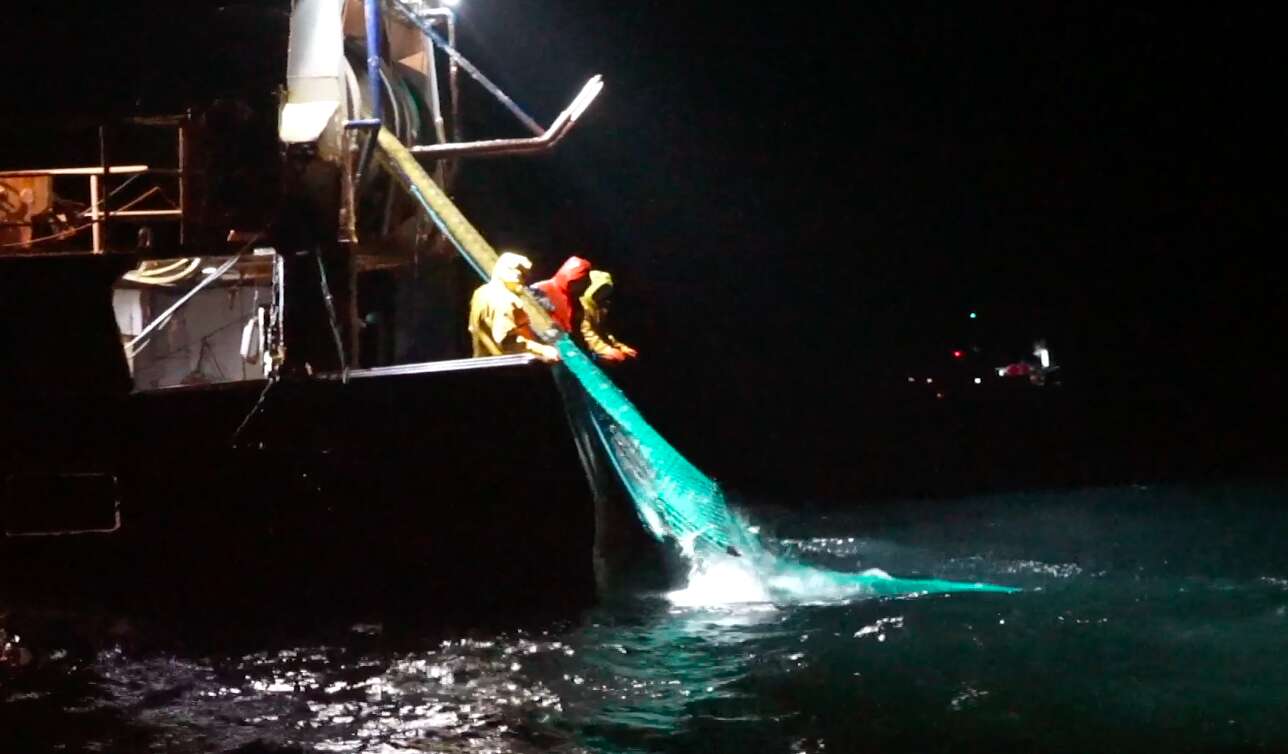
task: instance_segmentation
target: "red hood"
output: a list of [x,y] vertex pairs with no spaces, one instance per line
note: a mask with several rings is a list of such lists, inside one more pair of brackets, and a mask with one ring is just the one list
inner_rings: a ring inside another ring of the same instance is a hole
[[574,281],[586,276],[591,268],[591,263],[585,259],[575,256],[570,256],[561,266],[552,278],[553,282],[563,291],[567,291],[570,284]]
[[552,306],[551,316],[566,331],[572,328],[573,306],[570,297],[569,287],[571,283],[588,275],[591,265],[587,260],[576,256],[570,256],[552,278],[535,283],[534,287],[546,295]]

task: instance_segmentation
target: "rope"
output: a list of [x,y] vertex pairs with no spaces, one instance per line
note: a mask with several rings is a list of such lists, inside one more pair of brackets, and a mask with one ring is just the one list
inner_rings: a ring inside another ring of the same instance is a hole
[[524,111],[506,94],[445,40],[435,32],[429,24],[418,23],[417,24],[426,35],[473,78],[496,98],[530,130],[536,135],[541,135],[546,131],[537,122]]
[[333,303],[333,299],[324,266],[320,251],[314,255],[317,261],[322,287],[323,299],[328,313],[329,321],[336,348],[342,376],[342,382],[347,384],[349,371]]
[[278,378],[277,373],[269,376],[267,382],[258,397],[255,403],[237,427],[230,439],[230,444],[235,448],[239,448],[238,440],[244,430],[249,424],[254,416],[259,413],[271,388],[278,382]]
[[[138,270],[125,273],[122,277],[132,282],[148,285],[168,285],[188,277],[199,268],[202,262],[202,257],[180,259],[164,268],[153,271],[146,271]],[[171,270],[182,265],[185,268],[172,274],[165,274],[162,270]]]

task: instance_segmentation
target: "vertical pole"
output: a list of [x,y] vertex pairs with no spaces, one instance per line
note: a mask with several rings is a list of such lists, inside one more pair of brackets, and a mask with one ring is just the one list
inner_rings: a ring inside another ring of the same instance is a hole
[[106,236],[107,225],[109,217],[108,202],[109,190],[109,184],[108,180],[109,168],[106,144],[105,126],[99,126],[99,141],[102,170],[102,183],[100,187],[102,196],[102,204],[101,221],[96,224],[96,228],[100,227],[103,229],[95,243],[95,253],[99,253],[105,250],[105,246],[101,245]]
[[178,153],[177,157],[178,177],[178,203],[180,211],[179,228],[179,242],[182,247],[186,242],[186,224],[187,214],[185,190],[188,178],[186,171],[186,153],[187,149],[186,138],[190,114],[185,114],[184,118],[179,121],[177,131]]
[[[459,113],[459,87],[458,80],[459,66],[454,57],[449,62],[449,89],[451,101],[451,139],[458,142],[463,141],[463,132],[461,128]],[[449,9],[446,14],[448,33],[448,44],[455,49],[457,44],[455,18],[454,14]]]
[[90,216],[92,227],[92,252],[97,253],[102,253],[102,228],[99,221],[100,215],[99,204],[101,175],[95,173],[90,175]]
[[[451,139],[459,143],[464,140],[464,132],[461,121],[460,114],[459,66],[454,56],[449,56],[449,89],[451,101],[450,127]],[[440,161],[442,182],[446,191],[449,183],[453,183],[458,164],[455,160]],[[446,9],[448,43],[454,50],[457,44],[455,15],[450,9]]]
[[441,96],[439,90],[436,56],[437,54],[436,47],[428,36],[423,37],[426,53],[425,73],[426,81],[426,88],[425,97],[430,107],[437,143],[447,143],[447,138],[441,106]]
[[372,118],[379,120],[383,120],[383,110],[381,76],[382,25],[380,0],[365,0],[364,6],[366,31],[368,82]]
[[[441,144],[447,142],[447,138],[441,104],[441,98],[438,82],[438,75],[436,59],[437,49],[428,35],[423,37],[426,53],[425,73],[426,77],[426,99],[429,104],[437,142]],[[446,183],[446,169],[444,161],[439,160],[435,165],[435,178],[441,185]]]
[[[272,302],[269,314],[270,326],[269,344],[265,350],[265,377],[275,378],[286,359],[285,324],[285,264],[281,253],[275,250],[273,257],[272,276]],[[271,357],[267,353],[271,351]]]

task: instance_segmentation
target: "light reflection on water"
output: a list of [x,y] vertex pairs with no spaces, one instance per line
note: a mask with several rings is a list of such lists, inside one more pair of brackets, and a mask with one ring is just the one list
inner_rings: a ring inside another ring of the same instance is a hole
[[[813,604],[676,605],[656,597],[602,606],[564,624],[455,637],[447,641],[394,641],[375,625],[360,624],[312,643],[225,653],[102,651],[88,655],[56,646],[39,647],[40,663],[27,673],[0,680],[0,730],[35,729],[20,751],[628,752],[936,751],[958,748],[1066,751],[1115,749],[1189,751],[1222,747],[1281,748],[1288,745],[1282,698],[1288,676],[1288,561],[1280,549],[1262,546],[1266,531],[1282,530],[1285,514],[1185,506],[1163,493],[1110,493],[1099,508],[1080,494],[981,504],[956,527],[925,528],[934,510],[907,512],[907,525],[838,518],[796,524],[830,529],[783,542],[830,567],[884,566],[901,575],[985,578],[1025,587],[1019,595],[957,594]],[[1194,525],[1221,536],[1198,540]]]

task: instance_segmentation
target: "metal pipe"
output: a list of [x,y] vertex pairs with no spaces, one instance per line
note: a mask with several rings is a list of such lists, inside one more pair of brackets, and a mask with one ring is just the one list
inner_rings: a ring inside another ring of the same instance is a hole
[[[105,175],[102,166],[73,168],[59,168],[39,170],[22,170],[0,171],[0,177],[30,177],[53,176],[82,175]],[[121,166],[112,166],[107,172],[112,175],[142,173],[146,172],[157,173],[175,172],[149,168],[147,165],[125,165]]]
[[90,216],[92,227],[92,251],[97,254],[102,252],[102,227],[99,221],[100,215],[100,174],[95,173],[90,176]]
[[[461,127],[459,113],[459,64],[455,58],[449,56],[449,95],[451,99],[451,109],[452,139],[458,141],[462,138],[463,134]],[[457,43],[456,26],[456,18],[454,12],[448,8],[439,8],[430,9],[426,15],[431,18],[438,17],[445,19],[448,34],[447,39],[449,45],[454,49]]]
[[436,58],[436,51],[431,39],[426,35],[424,41],[426,47],[425,64],[426,88],[425,97],[429,104],[436,138],[438,143],[445,143],[447,139],[440,99]]
[[[167,210],[119,210],[112,213],[113,217],[182,217],[182,210],[178,209],[169,209]],[[106,211],[99,222],[107,222]]]
[[[448,61],[449,73],[450,119],[451,135],[444,128],[440,133],[439,143],[445,143],[449,140],[456,141],[463,139],[464,133],[460,116],[459,66],[455,59],[449,57]],[[433,8],[427,14],[431,20],[435,17],[443,19],[447,27],[448,43],[454,47],[456,46],[456,20],[454,12],[447,8]],[[456,163],[444,159],[436,165],[436,176],[445,188],[450,184],[455,171]],[[431,40],[427,35],[430,45],[429,50],[430,56],[437,55]]]
[[372,116],[378,120],[383,118],[383,112],[380,69],[382,40],[381,0],[364,0],[364,7],[366,31],[368,83]]
[[419,158],[442,159],[448,157],[534,153],[547,150],[558,144],[603,89],[602,76],[596,75],[589,80],[572,102],[540,136],[529,138],[499,139],[464,143],[452,143],[412,147],[409,151]]
[[360,150],[358,163],[354,176],[354,184],[360,182],[368,167],[374,151],[375,141],[375,134],[382,124],[378,118],[345,121],[344,130],[362,130],[367,132],[367,139]]
[[265,347],[271,352],[264,370],[268,378],[275,378],[284,358],[285,304],[285,261],[280,253],[274,253],[272,267],[272,289],[273,297],[269,313],[269,336]]
[[[425,33],[433,42],[444,50],[452,61],[460,66],[494,96],[534,134],[539,135],[543,132],[542,127],[516,104],[513,100],[463,56],[460,52],[456,50],[454,45],[446,41],[430,28],[424,28]],[[457,99],[454,95],[453,102],[454,117],[456,117]],[[453,138],[459,139],[460,134],[456,133]]]
[[399,136],[400,140],[407,141],[406,136],[410,129],[410,116],[404,117],[404,110],[399,104],[398,93],[394,86],[392,69],[381,61],[380,67],[380,77],[391,111],[391,120],[392,130]]
[[[429,105],[436,143],[442,144],[447,142],[445,123],[443,117],[438,84],[437,51],[431,40],[427,35],[423,37],[426,63],[425,69],[426,85],[425,97]],[[435,166],[435,178],[439,183],[446,184],[446,177],[447,165],[444,161]]]
[[[455,59],[449,59],[449,92],[451,99],[451,109],[452,141],[459,141],[463,139],[465,134],[460,113],[459,67]],[[449,9],[443,8],[443,16],[447,19],[448,33],[448,41],[454,48],[457,43],[455,14]],[[455,175],[457,163],[445,161],[442,165],[442,178],[445,188]]]
[[340,372],[327,372],[317,375],[318,379],[334,380],[355,379],[425,374],[520,366],[536,363],[537,359],[533,354],[523,353],[428,362],[350,370],[346,375]]
[[190,113],[177,123],[178,157],[177,161],[178,173],[178,204],[180,213],[179,242],[181,247],[186,244],[186,224],[183,220],[183,213],[186,208],[186,191],[187,177],[185,173],[186,167],[186,157],[187,141],[186,134],[190,118]]
[[[103,189],[107,190],[106,179],[110,175],[106,143],[105,126],[100,125],[99,130],[100,161],[103,169]],[[106,229],[110,213],[107,200],[111,194],[104,198],[102,212],[102,222],[95,225],[96,234],[95,243],[95,252],[104,250],[100,245],[103,234],[100,228]]]
[[566,127],[559,129],[559,133],[553,133],[554,126],[551,131],[539,137],[512,139],[497,139],[463,143],[453,143],[438,145],[424,145],[411,148],[411,152],[418,158],[441,159],[468,156],[494,156],[520,154],[528,154],[547,150],[556,145],[567,131]]

